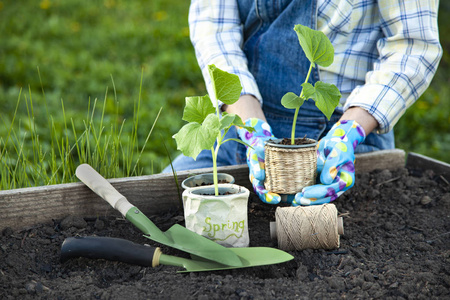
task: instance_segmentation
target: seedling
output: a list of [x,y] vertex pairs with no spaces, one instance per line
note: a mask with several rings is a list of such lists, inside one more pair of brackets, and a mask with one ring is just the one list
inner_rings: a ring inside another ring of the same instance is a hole
[[304,83],[301,85],[302,89],[300,95],[290,92],[287,93],[282,97],[281,102],[284,107],[295,110],[291,134],[291,144],[294,145],[295,139],[295,128],[299,110],[305,100],[311,99],[315,101],[315,104],[318,108],[329,120],[334,110],[339,103],[341,95],[337,87],[332,84],[317,81],[314,86],[308,83],[312,70],[317,64],[324,67],[330,66],[334,60],[334,49],[331,43],[324,33],[320,31],[314,30],[302,25],[297,25],[293,28],[296,32],[302,49],[310,62],[310,66]]
[[[208,67],[214,94],[210,98],[210,95],[200,96],[186,97],[186,103],[182,119],[189,123],[184,125],[174,136],[177,144],[177,148],[185,155],[191,157],[195,160],[200,152],[204,150],[210,149],[212,153],[215,195],[218,196],[217,163],[217,156],[220,146],[226,142],[233,140],[248,146],[248,145],[239,139],[230,138],[225,140],[223,139],[232,126],[238,126],[243,127],[249,131],[255,131],[252,127],[245,126],[241,118],[237,115],[224,113],[221,115],[219,111],[218,100],[228,105],[235,103],[239,98],[242,88],[238,76],[218,69],[215,65],[209,65]],[[214,101],[215,107],[212,103],[211,98]]]

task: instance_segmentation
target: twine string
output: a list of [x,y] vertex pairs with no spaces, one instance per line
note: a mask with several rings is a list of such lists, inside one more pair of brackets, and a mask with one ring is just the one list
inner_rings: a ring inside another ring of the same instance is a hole
[[337,216],[337,210],[334,204],[325,204],[323,205],[300,207],[278,207],[275,213],[277,230],[278,244],[279,248],[285,250],[321,249],[334,249],[339,247],[338,221]]

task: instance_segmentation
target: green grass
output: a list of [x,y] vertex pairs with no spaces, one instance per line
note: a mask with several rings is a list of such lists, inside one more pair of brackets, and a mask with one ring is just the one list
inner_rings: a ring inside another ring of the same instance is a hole
[[[35,110],[32,96],[30,91],[29,96],[24,95],[27,112],[27,118],[16,121],[17,113],[21,97],[20,92],[12,122],[8,125],[3,119],[3,124],[7,131],[6,137],[0,137],[0,185],[1,189],[11,189],[76,181],[75,174],[76,167],[82,163],[88,163],[107,178],[135,176],[143,174],[143,169],[140,165],[140,161],[151,135],[160,115],[161,109],[156,116],[145,140],[139,141],[138,134],[140,122],[139,117],[140,97],[134,105],[133,119],[129,121],[122,120],[119,114],[119,102],[115,101],[116,114],[106,117],[105,112],[108,105],[107,92],[103,101],[101,111],[97,110],[97,98],[92,103],[88,103],[86,116],[77,120],[73,118],[68,119],[63,102],[61,100],[61,110],[62,124],[56,124],[52,115],[46,114],[48,122],[46,127],[40,128],[36,125]],[[45,109],[48,113],[47,103],[44,98]]]
[[[173,159],[178,153],[172,136],[183,125],[181,119],[185,96],[206,94],[204,84],[189,37],[187,17],[189,1],[167,0],[138,1],[110,0],[79,1],[75,0],[0,1],[0,31],[2,35],[0,46],[0,152],[3,156],[1,163],[6,166],[0,175],[1,189],[73,181],[74,165],[86,161],[97,165],[106,177],[117,177],[134,174],[150,174],[159,172],[170,162],[162,141]],[[446,52],[430,88],[406,114],[395,127],[397,147],[427,155],[448,162],[450,158],[449,98],[450,58]],[[450,4],[441,1],[440,16],[441,41],[445,49],[450,49]],[[163,108],[150,138],[147,138],[161,108]],[[22,174],[13,179],[10,174]]]
[[[68,121],[68,132],[72,134],[72,121],[77,130],[85,130],[86,110],[97,100],[95,110],[105,112],[94,116],[96,123],[103,115],[103,123],[109,124],[115,119],[132,123],[134,117],[139,118],[139,128],[135,128],[137,148],[141,150],[161,106],[163,110],[154,129],[154,133],[141,154],[139,163],[143,174],[157,173],[170,162],[162,145],[162,138],[174,157],[176,147],[171,135],[181,127],[184,96],[204,93],[204,86],[188,35],[187,13],[189,3],[185,1],[72,1],[0,1],[0,30],[4,39],[0,45],[0,105],[1,115],[0,138],[8,137],[8,128],[14,117],[18,133],[25,148],[32,147],[32,134],[23,135],[33,129],[38,130],[40,146],[48,153],[55,145],[52,141],[52,136],[63,131]],[[125,126],[121,142],[124,147],[128,145],[127,139],[131,132],[131,126]],[[33,122],[29,120],[26,101],[33,100]],[[138,115],[134,116],[136,102],[141,97]],[[20,104],[15,115],[17,100],[20,94]],[[64,115],[60,104],[64,102]],[[141,74],[143,80],[141,89]]]

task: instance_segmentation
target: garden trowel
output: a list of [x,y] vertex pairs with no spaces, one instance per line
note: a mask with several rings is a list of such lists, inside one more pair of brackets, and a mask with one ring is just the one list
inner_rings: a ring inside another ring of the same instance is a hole
[[234,251],[202,236],[178,224],[173,225],[167,231],[163,232],[135,206],[133,205],[121,194],[103,177],[88,164],[82,164],[76,168],[76,176],[94,192],[109,203],[114,208],[119,211],[122,215],[144,233],[146,237],[164,245],[178,249],[199,257],[232,267],[241,267],[244,263]]
[[177,272],[194,272],[220,270],[250,267],[282,263],[293,259],[293,256],[281,250],[263,247],[239,248],[231,248],[229,249],[239,256],[242,262],[242,266],[233,266],[221,264],[213,261],[202,259],[191,259],[168,255],[162,253],[159,247],[157,248],[145,245],[140,245],[124,239],[107,237],[69,237],[63,242],[61,250],[61,262],[64,262],[71,258],[84,257],[98,259],[104,259],[151,267],[155,267],[159,265],[168,265],[182,267],[187,270]]

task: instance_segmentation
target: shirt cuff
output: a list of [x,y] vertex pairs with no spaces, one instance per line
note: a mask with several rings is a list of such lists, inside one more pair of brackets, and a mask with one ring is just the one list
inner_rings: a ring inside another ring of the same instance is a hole
[[255,80],[251,74],[238,74],[242,87],[241,96],[244,95],[248,95],[246,94],[253,95],[260,103],[262,107],[263,101],[263,100],[256,83]]
[[393,89],[385,85],[375,84],[369,84],[367,85],[359,86],[355,88],[348,98],[344,106],[344,111],[351,107],[360,107],[364,109],[374,117],[378,122],[379,126],[377,129],[380,134],[389,132],[394,126],[406,110],[406,106],[405,101],[402,96]]

